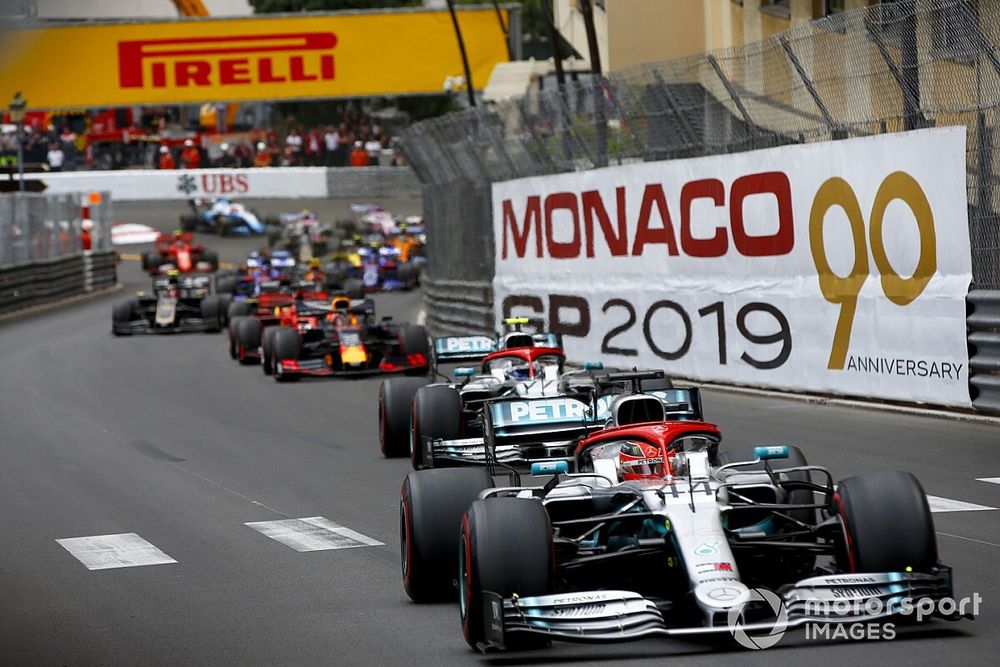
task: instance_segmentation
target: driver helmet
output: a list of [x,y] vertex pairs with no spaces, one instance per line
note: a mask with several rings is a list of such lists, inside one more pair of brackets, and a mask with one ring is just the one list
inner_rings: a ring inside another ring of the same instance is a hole
[[533,376],[533,369],[536,375],[540,366],[536,363],[519,360],[515,360],[507,370],[508,378],[521,381],[528,380]]
[[173,236],[178,239],[182,237],[183,235],[183,231],[178,229],[174,231]]
[[619,473],[622,480],[661,479],[670,475],[672,470],[670,459],[665,458],[662,449],[646,442],[628,441],[622,444],[619,456]]
[[308,264],[308,268],[316,270],[321,268],[321,263],[319,258],[314,257],[309,260]]
[[231,201],[227,199],[223,197],[224,198],[219,198],[216,202],[216,204],[224,206],[229,206]]
[[177,269],[170,269],[167,273],[168,281],[168,285],[172,287],[176,287],[179,283],[179,278],[178,280],[179,272]]

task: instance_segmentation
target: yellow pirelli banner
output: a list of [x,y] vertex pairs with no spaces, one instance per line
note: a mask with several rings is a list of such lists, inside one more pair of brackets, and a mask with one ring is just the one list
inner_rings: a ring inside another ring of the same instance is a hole
[[[266,100],[441,93],[446,77],[463,75],[460,53],[448,11],[415,11],[265,16],[233,19],[195,19],[134,23],[96,24],[5,30],[0,43],[0,107],[19,90],[32,109],[214,101]],[[493,8],[459,10],[458,17],[468,53],[474,85],[484,87],[495,64],[508,60],[507,42]]]

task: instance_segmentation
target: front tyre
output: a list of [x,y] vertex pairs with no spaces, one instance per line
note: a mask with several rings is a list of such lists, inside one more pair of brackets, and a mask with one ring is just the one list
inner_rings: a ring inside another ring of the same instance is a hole
[[408,596],[415,602],[426,602],[453,598],[458,569],[456,557],[459,545],[459,531],[463,514],[483,490],[493,487],[493,481],[485,468],[466,468],[413,472],[407,475],[401,488],[400,511],[400,554],[404,588]]
[[[543,505],[538,500],[522,498],[490,498],[475,501],[463,517],[459,550],[459,604],[464,638],[476,650],[485,640],[485,622],[483,592],[488,591],[506,598],[513,596],[530,597],[549,594],[552,590],[553,545],[550,519]],[[545,643],[533,637],[523,638],[510,637],[506,639],[507,648],[514,650]]]
[[929,572],[936,566],[938,558],[934,526],[926,496],[918,480],[910,472],[888,471],[854,476],[839,482],[833,501],[833,508],[840,518],[844,529],[845,545],[845,561],[839,564],[846,572],[901,572],[910,568],[917,572]]

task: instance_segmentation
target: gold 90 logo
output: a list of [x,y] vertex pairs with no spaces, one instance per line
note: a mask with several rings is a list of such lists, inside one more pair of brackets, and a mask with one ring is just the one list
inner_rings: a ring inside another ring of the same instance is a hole
[[[870,273],[864,218],[858,200],[851,186],[843,178],[833,177],[824,182],[814,198],[809,223],[810,248],[818,274],[821,292],[826,300],[841,306],[828,364],[829,369],[842,370],[845,364],[859,294]],[[898,171],[887,175],[878,189],[870,215],[869,236],[872,256],[881,278],[882,291],[890,301],[900,306],[906,306],[921,294],[937,269],[936,238],[933,216],[927,197],[915,179],[905,172]],[[913,276],[902,278],[891,264],[886,253],[883,232],[885,213],[889,203],[897,198],[909,206],[916,220],[920,243],[919,258]],[[834,274],[829,264],[823,237],[823,226],[826,212],[835,205],[843,209],[850,224],[854,248],[854,264],[848,276],[844,277]]]

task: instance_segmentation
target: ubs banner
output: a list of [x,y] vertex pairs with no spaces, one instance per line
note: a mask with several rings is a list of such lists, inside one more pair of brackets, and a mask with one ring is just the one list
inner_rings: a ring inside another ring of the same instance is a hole
[[[290,99],[442,92],[445,78],[464,73],[448,11],[419,11],[297,15],[227,19],[199,19],[137,23],[93,24],[5,30],[0,45],[0,106],[20,90],[32,109],[187,102]],[[469,55],[474,84],[485,86],[494,65],[508,59],[506,41],[493,8],[460,10],[458,16]]]
[[514,180],[493,185],[496,276],[494,285],[497,315],[530,316],[534,327],[562,332],[571,360],[601,360],[616,366],[660,367],[688,378],[969,407],[965,298],[972,278],[966,203],[965,128],[952,127],[703,158],[627,165],[584,172]]

